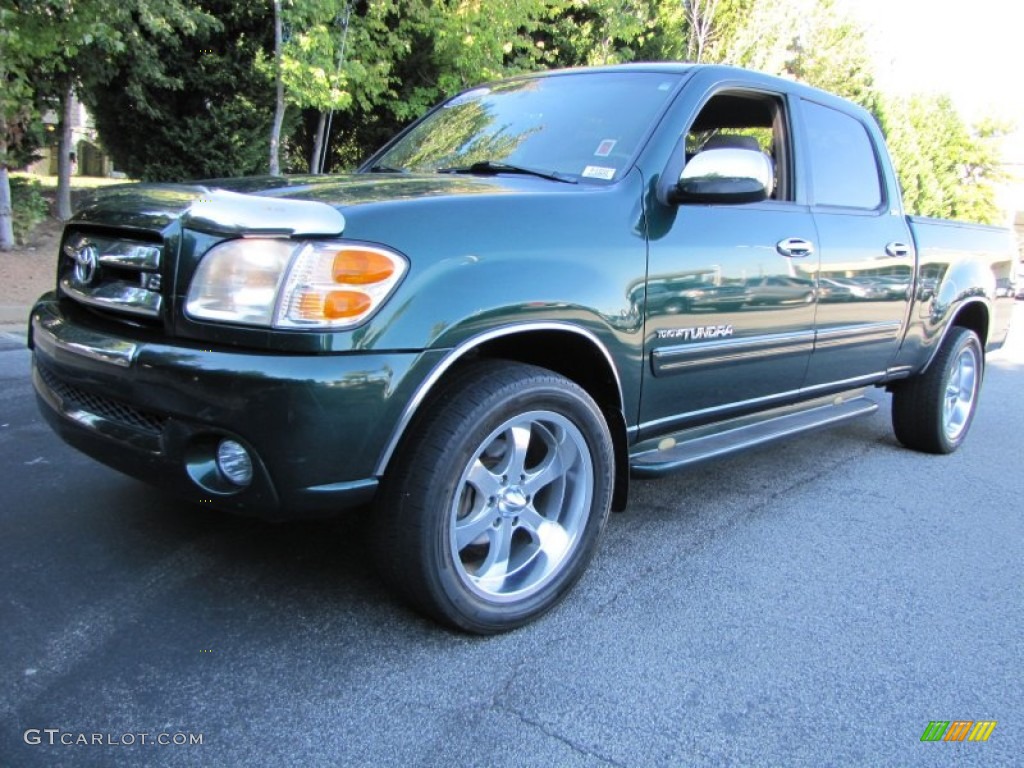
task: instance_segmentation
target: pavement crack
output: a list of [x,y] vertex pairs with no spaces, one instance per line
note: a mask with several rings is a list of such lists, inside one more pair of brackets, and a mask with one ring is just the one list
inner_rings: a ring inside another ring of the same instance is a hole
[[616,768],[625,768],[625,764],[618,762],[568,738],[554,730],[551,726],[533,718],[522,712],[509,702],[509,693],[520,674],[527,666],[529,660],[523,659],[516,665],[500,687],[491,698],[489,709],[493,712],[502,712],[510,714],[525,725],[535,728],[551,738],[567,746],[577,754],[589,760],[599,760],[602,764],[612,766]]
[[590,760],[599,760],[602,764],[612,766],[616,768],[626,768],[626,764],[614,760],[572,740],[554,730],[546,724],[528,716],[513,707],[499,707],[504,711],[512,715],[525,725],[536,728],[546,735],[569,747],[577,754]]

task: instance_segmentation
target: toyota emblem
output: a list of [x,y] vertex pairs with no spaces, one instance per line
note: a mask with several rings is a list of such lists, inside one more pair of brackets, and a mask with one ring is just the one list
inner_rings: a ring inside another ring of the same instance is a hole
[[86,244],[76,250],[71,254],[74,261],[74,276],[77,283],[84,285],[88,285],[94,279],[99,263],[99,256],[97,248],[94,245]]

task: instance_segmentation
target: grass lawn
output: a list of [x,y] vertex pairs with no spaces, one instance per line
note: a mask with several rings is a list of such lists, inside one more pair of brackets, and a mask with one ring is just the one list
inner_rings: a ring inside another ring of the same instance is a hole
[[[72,190],[83,189],[91,189],[119,184],[134,183],[133,179],[119,179],[103,177],[93,177],[72,175],[70,181]],[[21,172],[14,172],[10,175],[15,178],[22,178],[38,182],[44,190],[51,191],[57,190],[57,176],[38,175]]]

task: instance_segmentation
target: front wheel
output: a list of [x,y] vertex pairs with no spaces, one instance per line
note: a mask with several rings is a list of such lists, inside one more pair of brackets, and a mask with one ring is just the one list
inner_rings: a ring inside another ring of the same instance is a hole
[[521,626],[553,607],[581,575],[594,552],[610,508],[614,471],[612,440],[601,410],[585,391],[568,379],[541,368],[500,361],[484,361],[465,368],[424,407],[426,415],[394,460],[385,482],[376,519],[375,552],[380,571],[416,608],[441,621],[471,632],[489,634]]
[[933,361],[925,373],[903,383],[894,390],[892,401],[892,421],[897,439],[907,447],[928,453],[947,454],[956,450],[964,441],[975,413],[984,367],[983,351],[977,335],[969,329],[956,327],[951,330]]

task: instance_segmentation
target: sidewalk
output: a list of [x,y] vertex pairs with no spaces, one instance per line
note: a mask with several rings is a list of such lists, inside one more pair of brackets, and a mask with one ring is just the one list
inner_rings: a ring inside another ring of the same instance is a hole
[[0,334],[7,336],[18,332],[23,340],[29,313],[34,302],[41,294],[53,289],[55,281],[57,251],[62,226],[57,220],[50,219],[39,226],[28,244],[7,252],[0,252]]

